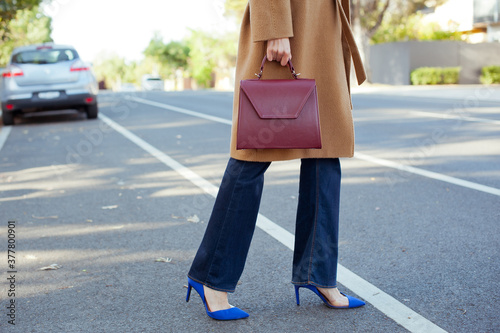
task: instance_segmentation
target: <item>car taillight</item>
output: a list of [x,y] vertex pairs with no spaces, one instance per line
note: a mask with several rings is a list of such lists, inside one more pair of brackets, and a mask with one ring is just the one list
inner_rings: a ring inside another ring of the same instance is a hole
[[44,45],[42,46],[40,46],[35,49],[39,50],[48,49],[52,49],[52,46]]
[[88,66],[80,60],[78,60],[71,66],[70,70],[71,72],[80,71],[85,71],[90,70],[90,67]]
[[23,76],[24,74],[22,70],[18,67],[14,66],[11,66],[7,68],[2,74],[3,77],[12,77]]

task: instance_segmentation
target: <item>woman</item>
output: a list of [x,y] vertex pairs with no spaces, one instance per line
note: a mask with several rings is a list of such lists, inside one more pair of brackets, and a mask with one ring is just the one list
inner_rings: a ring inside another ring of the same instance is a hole
[[231,150],[231,154],[205,235],[188,274],[188,301],[192,287],[200,294],[208,315],[214,319],[229,320],[248,317],[247,313],[235,307],[230,306],[227,300],[227,292],[233,292],[243,269],[256,222],[262,190],[264,173],[272,161],[301,159],[299,198],[296,225],[292,282],[295,286],[297,301],[299,305],[299,288],[307,288],[316,293],[327,306],[335,308],[350,308],[362,306],[364,302],[341,293],[336,287],[340,178],[339,157],[352,157],[354,150],[354,137],[349,84],[351,57],[353,58],[359,85],[365,80],[365,73],[349,25],[349,0],[250,0],[245,12],[241,28],[236,75],[236,82],[254,77],[265,54],[271,62],[265,66],[264,78],[273,79],[290,78],[290,72],[282,68],[293,57],[294,66],[304,78],[315,78],[317,84],[322,142],[322,149],[256,149],[236,150],[239,84],[235,89]]

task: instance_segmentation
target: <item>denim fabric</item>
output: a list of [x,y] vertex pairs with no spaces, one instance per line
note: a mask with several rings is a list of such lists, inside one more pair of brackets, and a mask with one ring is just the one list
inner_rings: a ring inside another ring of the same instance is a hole
[[292,283],[300,285],[312,284],[321,287],[335,288],[336,283],[338,252],[339,205],[341,177],[341,171],[339,159],[303,159],[301,165],[299,193],[299,200],[297,212],[294,251]]
[[[190,278],[216,290],[233,292],[242,273],[255,227],[264,183],[264,173],[272,162],[254,162],[242,161],[231,158],[228,163],[205,234],[188,274]],[[297,217],[292,284],[312,284],[325,287],[335,287],[337,266],[340,175],[340,164],[338,159],[303,159],[301,163],[299,198]]]

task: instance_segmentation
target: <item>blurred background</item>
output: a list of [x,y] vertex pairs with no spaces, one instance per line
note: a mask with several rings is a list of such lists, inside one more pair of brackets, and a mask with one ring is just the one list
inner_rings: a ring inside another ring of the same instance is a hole
[[[145,0],[140,2],[128,0],[7,0],[0,2],[0,68],[5,67],[14,48],[19,46],[47,42],[72,45],[84,60],[91,63],[101,89],[124,90],[148,89],[147,79],[161,81],[164,90],[178,90],[208,88],[231,90],[234,83],[234,71],[239,25],[248,0],[185,0],[181,1]],[[369,82],[397,85],[424,84],[500,83],[500,42],[499,0],[351,0],[351,15],[353,27],[369,76]]]

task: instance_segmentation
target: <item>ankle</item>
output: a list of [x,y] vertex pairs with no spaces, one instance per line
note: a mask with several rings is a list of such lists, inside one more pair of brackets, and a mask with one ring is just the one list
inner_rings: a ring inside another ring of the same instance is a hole
[[204,287],[205,298],[210,311],[212,312],[231,308],[231,307],[228,302],[227,292],[218,291],[205,286]]
[[321,288],[317,287],[318,291],[325,297],[326,297],[330,304],[336,306],[347,306],[349,303],[347,297],[346,297],[340,293],[340,291],[336,288]]

